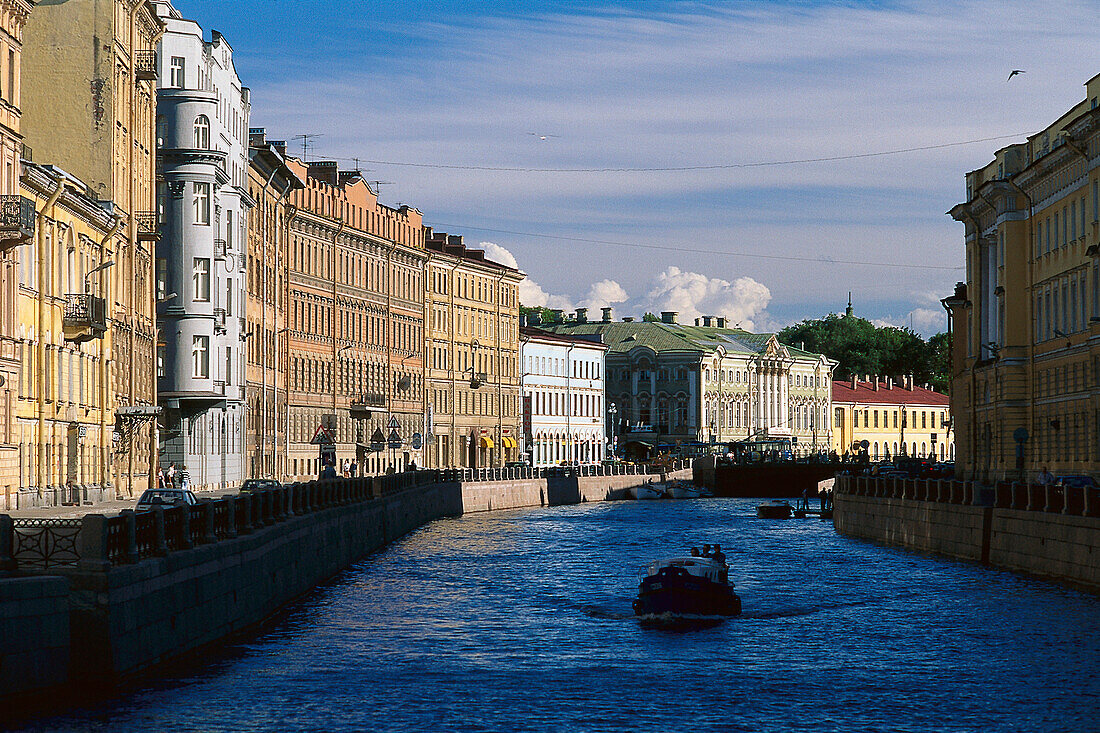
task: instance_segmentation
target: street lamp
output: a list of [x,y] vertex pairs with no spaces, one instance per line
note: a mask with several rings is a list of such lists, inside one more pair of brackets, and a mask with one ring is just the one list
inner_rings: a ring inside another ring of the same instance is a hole
[[611,440],[612,458],[614,458],[616,454],[616,420],[617,406],[615,402],[609,403],[608,411],[610,416],[611,426]]
[[109,260],[92,269],[87,273],[85,275],[83,279],[84,289],[85,293],[89,292],[89,278],[94,274],[100,271],[105,270],[115,265],[114,260]]

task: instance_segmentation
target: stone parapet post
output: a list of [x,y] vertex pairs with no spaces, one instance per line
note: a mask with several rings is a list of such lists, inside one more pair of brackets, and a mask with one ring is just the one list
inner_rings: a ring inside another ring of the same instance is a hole
[[237,502],[235,497],[230,496],[225,498],[226,508],[227,538],[234,538],[238,536],[236,524],[236,510]]
[[17,569],[17,564],[13,556],[14,546],[14,523],[12,517],[8,515],[0,515],[0,571],[13,571]]
[[125,555],[127,563],[137,563],[140,559],[137,541],[137,525],[135,512],[131,509],[124,509],[120,513],[124,523],[125,531]]
[[215,516],[214,505],[212,501],[207,501],[202,503],[202,511],[204,515],[204,522],[203,543],[207,544],[216,542],[217,538],[215,528]]
[[80,559],[77,566],[83,570],[102,572],[109,570],[111,566],[108,549],[108,522],[106,516],[98,514],[88,514],[83,517],[78,538]]

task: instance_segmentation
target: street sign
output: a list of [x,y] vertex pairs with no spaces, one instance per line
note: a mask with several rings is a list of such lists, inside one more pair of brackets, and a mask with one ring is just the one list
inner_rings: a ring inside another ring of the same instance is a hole
[[402,440],[397,430],[391,430],[388,437],[388,444],[390,448],[400,448],[402,445]]
[[422,446],[423,442],[421,433],[414,433],[411,438],[411,447],[415,450],[419,450]]
[[310,443],[320,445],[331,445],[336,443],[333,437],[324,426],[319,425]]
[[391,430],[396,430],[400,428],[400,424],[396,416],[391,416],[391,417],[388,423],[388,428]]

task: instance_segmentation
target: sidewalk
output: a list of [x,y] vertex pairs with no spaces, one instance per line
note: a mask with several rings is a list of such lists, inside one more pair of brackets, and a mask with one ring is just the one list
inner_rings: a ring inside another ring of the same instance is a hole
[[[132,499],[113,500],[90,505],[68,506],[36,507],[6,511],[0,511],[0,514],[7,514],[14,518],[38,518],[65,519],[80,518],[87,514],[102,514],[108,516],[116,515],[125,509],[134,509],[138,499],[137,495]],[[229,490],[215,490],[195,493],[196,499],[211,499],[239,493],[237,489]]]

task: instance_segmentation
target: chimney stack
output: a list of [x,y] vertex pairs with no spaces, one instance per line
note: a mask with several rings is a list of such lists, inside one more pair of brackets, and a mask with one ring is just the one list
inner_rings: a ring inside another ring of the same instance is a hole
[[727,327],[727,319],[724,317],[716,317],[716,323],[717,327],[723,329]]
[[704,315],[702,316],[703,326],[706,327],[713,327],[713,316]]
[[858,375],[853,374],[851,378],[851,389],[856,391],[858,384]]
[[879,383],[880,379],[879,375],[874,375],[873,378],[873,388],[874,392],[879,390]]
[[667,324],[676,324],[677,320],[678,312],[672,311],[663,311],[661,314],[661,322]]
[[521,327],[527,327],[528,323],[528,316],[524,314],[521,314],[519,319]]
[[559,324],[563,323],[564,317],[564,311],[560,309],[552,309],[552,318],[551,323],[555,324]]
[[613,316],[613,307],[601,307],[602,318],[602,322],[607,323],[612,322]]
[[701,318],[697,317],[694,320],[694,325],[697,327],[701,326]]
[[579,324],[587,323],[587,308],[580,307],[575,309],[575,321]]
[[538,326],[542,325],[541,314],[539,311],[534,311],[528,316],[528,321],[529,325],[534,326]]
[[626,323],[634,322],[635,318],[633,317],[629,317],[629,316],[623,318],[623,322]]

